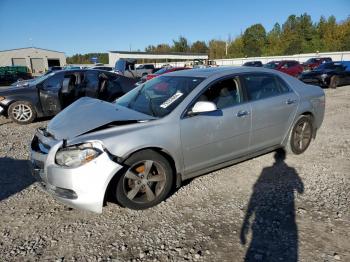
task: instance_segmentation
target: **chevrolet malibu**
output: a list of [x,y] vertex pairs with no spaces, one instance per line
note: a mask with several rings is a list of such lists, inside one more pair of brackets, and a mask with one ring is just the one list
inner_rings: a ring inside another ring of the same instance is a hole
[[111,195],[122,206],[133,209],[146,209],[158,204],[166,198],[174,186],[180,186],[182,181],[283,147],[290,153],[301,154],[306,150],[322,124],[325,108],[325,98],[323,90],[316,86],[307,85],[296,79],[283,73],[269,69],[244,67],[234,68],[227,67],[199,69],[179,71],[155,78],[137,87],[112,103],[90,98],[82,98],[70,105],[50,121],[47,127],[38,129],[31,144],[31,156],[33,167],[33,174],[39,179],[45,190],[61,202],[73,207],[100,213],[107,195]]

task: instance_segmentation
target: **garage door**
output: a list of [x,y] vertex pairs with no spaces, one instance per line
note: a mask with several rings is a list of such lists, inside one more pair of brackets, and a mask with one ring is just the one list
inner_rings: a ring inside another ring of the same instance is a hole
[[31,62],[32,72],[34,74],[40,74],[45,72],[44,60],[41,58],[31,58]]
[[12,65],[15,66],[27,66],[25,58],[12,58]]
[[59,66],[60,66],[60,60],[58,59],[48,59],[48,67]]

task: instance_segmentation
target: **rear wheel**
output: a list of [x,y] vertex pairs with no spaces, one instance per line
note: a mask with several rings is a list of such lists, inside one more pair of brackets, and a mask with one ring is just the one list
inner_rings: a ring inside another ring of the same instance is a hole
[[19,124],[28,124],[33,122],[36,117],[36,112],[32,104],[28,102],[24,101],[17,101],[10,105],[8,109],[8,115],[10,119]]
[[312,125],[311,117],[309,116],[302,115],[298,120],[293,127],[289,136],[289,139],[287,143],[286,150],[295,154],[300,154],[306,151],[306,150],[309,146],[312,139],[313,126]]
[[329,88],[333,88],[334,89],[338,86],[339,82],[339,78],[336,76],[332,76],[330,80]]
[[145,209],[156,205],[162,201],[167,197],[171,190],[174,176],[173,175],[173,171],[168,161],[161,155],[152,150],[145,150],[136,153],[126,160],[127,170],[123,173],[118,181],[116,188],[116,194],[117,202],[126,207],[132,209]]

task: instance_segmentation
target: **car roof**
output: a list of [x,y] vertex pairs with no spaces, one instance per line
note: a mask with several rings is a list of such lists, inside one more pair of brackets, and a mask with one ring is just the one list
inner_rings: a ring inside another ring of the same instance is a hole
[[254,72],[266,72],[270,73],[274,72],[273,70],[264,68],[249,67],[241,66],[237,66],[233,67],[229,66],[225,66],[223,67],[199,68],[187,70],[174,71],[174,72],[167,73],[167,76],[175,76],[194,77],[198,77],[207,78],[216,75],[228,75],[237,73]]

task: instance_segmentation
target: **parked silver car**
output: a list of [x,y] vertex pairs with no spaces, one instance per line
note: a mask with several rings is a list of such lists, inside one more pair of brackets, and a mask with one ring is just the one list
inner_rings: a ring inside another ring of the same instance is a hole
[[70,206],[102,213],[102,208],[107,192],[112,192],[119,204],[132,209],[144,209],[154,206],[166,198],[173,186],[180,186],[182,181],[282,147],[295,154],[303,153],[308,147],[322,123],[325,109],[325,98],[323,90],[319,87],[307,85],[292,77],[280,72],[262,68],[238,67],[240,68],[210,68],[179,71],[155,78],[137,87],[120,98],[114,104],[90,98],[82,98],[65,109],[50,121],[47,128],[39,129],[33,139],[31,146],[31,152],[34,174],[42,183],[46,190],[60,201]]

